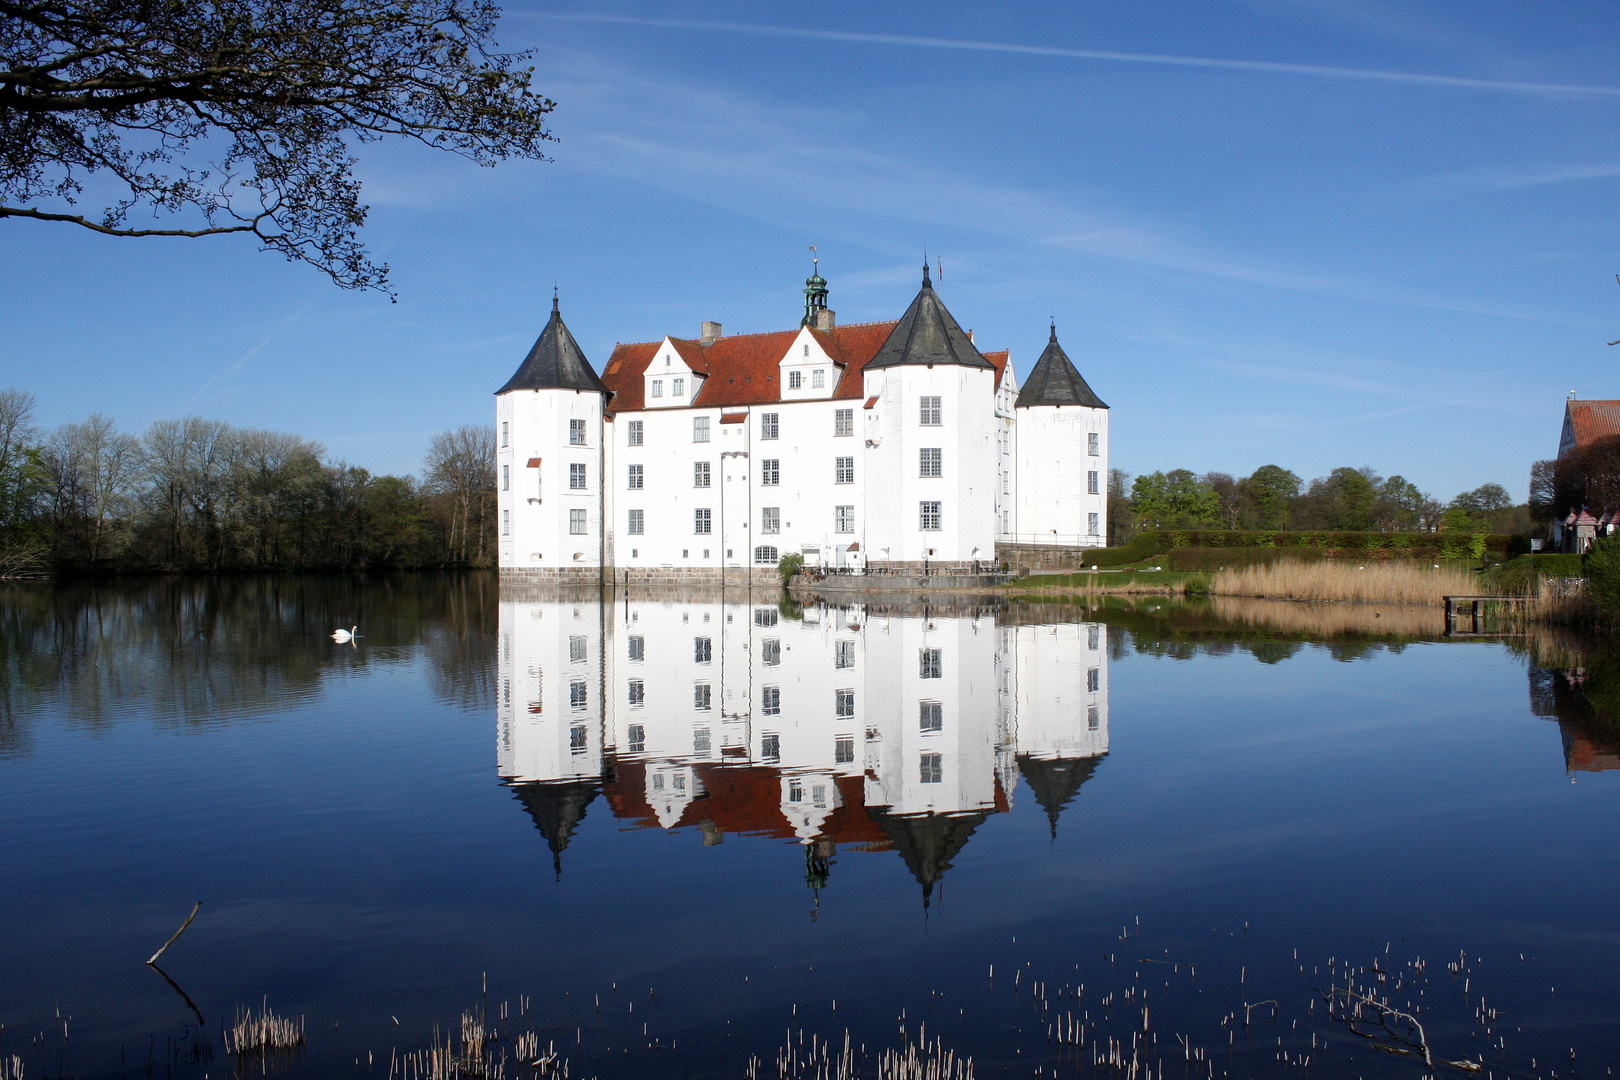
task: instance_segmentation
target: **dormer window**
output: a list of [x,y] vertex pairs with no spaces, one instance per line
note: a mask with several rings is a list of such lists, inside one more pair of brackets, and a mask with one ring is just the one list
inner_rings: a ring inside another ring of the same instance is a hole
[[812,372],[812,388],[825,388],[825,369],[814,369]]
[[802,373],[797,370],[789,372],[789,389],[796,390],[801,388],[802,382]]
[[685,390],[685,378],[673,378],[672,397],[683,397]]
[[660,378],[651,381],[651,396],[654,398],[661,398],[663,395],[663,382]]

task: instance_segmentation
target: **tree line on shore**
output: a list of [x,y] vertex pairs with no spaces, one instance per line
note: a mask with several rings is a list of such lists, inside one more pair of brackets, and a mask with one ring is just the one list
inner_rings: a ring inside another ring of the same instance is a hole
[[494,560],[495,499],[494,430],[473,424],[436,435],[424,460],[421,477],[380,475],[329,457],[322,444],[293,434],[237,427],[196,417],[157,421],[140,434],[125,432],[101,413],[46,431],[34,424],[34,397],[18,390],[0,391],[0,575],[83,570],[250,570],[441,567],[490,565]]
[[1398,474],[1384,478],[1370,468],[1342,467],[1306,483],[1295,472],[1270,463],[1241,478],[1220,472],[1197,474],[1184,468],[1135,476],[1121,469],[1110,469],[1108,493],[1109,544],[1117,547],[1140,530],[1206,528],[1240,530],[1294,530],[1525,533],[1537,527],[1532,505],[1514,503],[1506,488],[1490,482],[1443,503]]

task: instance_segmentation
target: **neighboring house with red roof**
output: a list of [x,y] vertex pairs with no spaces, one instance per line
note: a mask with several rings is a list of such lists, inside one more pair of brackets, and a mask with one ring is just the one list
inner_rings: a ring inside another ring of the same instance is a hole
[[806,280],[804,317],[797,329],[726,337],[718,323],[704,322],[700,336],[617,345],[598,376],[553,305],[552,318],[514,376],[497,393],[500,564],[503,583],[771,579],[781,556],[798,552],[811,566],[964,569],[995,564],[997,543],[1101,546],[1106,536],[1107,406],[1093,393],[1057,342],[1055,330],[1020,390],[1005,350],[982,352],[945,307],[924,269],[921,290],[898,320],[838,326],[821,276]]
[[[1579,400],[1567,399],[1557,457],[1562,458],[1587,447],[1599,439],[1620,435],[1620,400]],[[1574,507],[1569,509],[1563,518],[1554,522],[1554,545],[1561,550],[1574,553],[1585,553],[1597,537],[1612,534],[1616,525],[1616,512],[1611,508]]]

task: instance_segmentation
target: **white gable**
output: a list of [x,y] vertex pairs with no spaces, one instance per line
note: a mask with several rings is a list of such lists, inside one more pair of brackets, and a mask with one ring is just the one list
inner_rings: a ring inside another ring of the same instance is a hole
[[646,370],[644,377],[644,408],[682,407],[689,406],[700,388],[703,376],[690,367],[673,344],[672,340],[666,336]]
[[815,335],[802,327],[787,352],[779,362],[780,392],[781,400],[813,400],[830,398],[841,375],[841,369],[824,350]]

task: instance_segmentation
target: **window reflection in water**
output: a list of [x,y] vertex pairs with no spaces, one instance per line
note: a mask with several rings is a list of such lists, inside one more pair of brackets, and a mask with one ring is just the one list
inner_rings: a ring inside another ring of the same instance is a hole
[[[825,607],[785,613],[755,593],[682,600],[569,598],[509,589],[498,607],[502,690],[497,699],[499,769],[550,846],[556,871],[586,812],[597,807],[629,826],[697,831],[706,847],[724,842],[727,834],[793,840],[805,846],[811,886],[825,885],[838,846],[897,852],[920,885],[925,903],[979,824],[1023,796],[1036,800],[1055,837],[1060,816],[1108,751],[1107,627],[1100,623],[999,626],[995,615],[974,609]],[[692,625],[710,624],[695,640]]]

